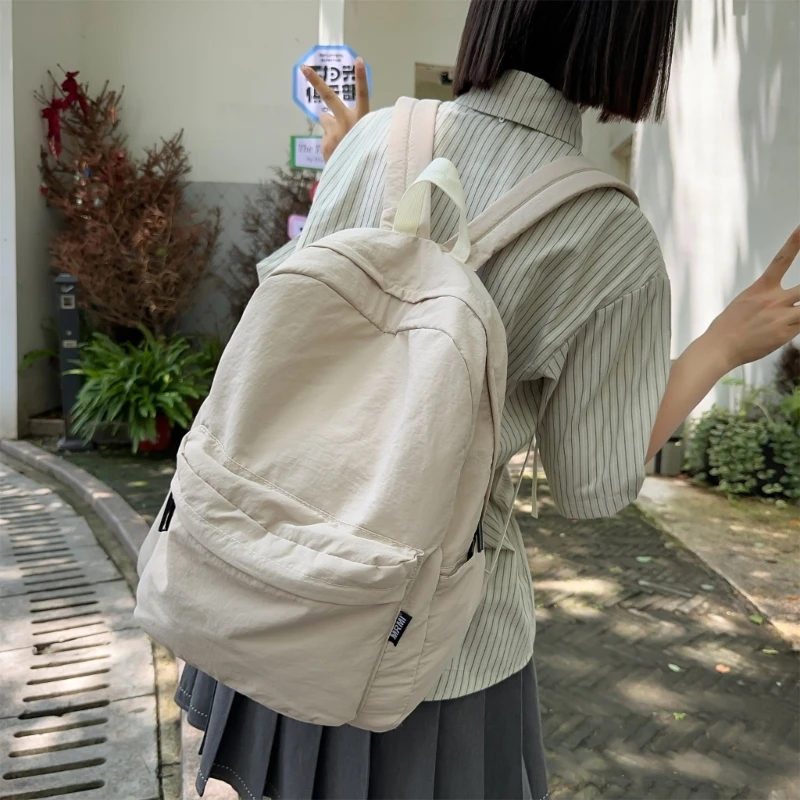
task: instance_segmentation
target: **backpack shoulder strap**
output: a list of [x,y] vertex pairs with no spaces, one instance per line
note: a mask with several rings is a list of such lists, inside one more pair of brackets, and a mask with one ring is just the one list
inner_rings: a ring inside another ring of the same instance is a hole
[[[383,208],[381,219],[381,228],[392,228],[399,203],[406,190],[432,161],[436,118],[439,102],[432,100],[419,101],[409,98],[401,98],[394,107],[388,143]],[[423,219],[428,219],[429,214],[425,214]],[[429,206],[429,195],[425,202]]]
[[524,179],[472,221],[469,226],[472,253],[466,264],[476,271],[493,256],[529,229],[544,217],[565,203],[591,190],[602,188],[613,188],[623,193],[638,204],[637,196],[627,184],[600,170],[582,156],[572,156],[559,159],[543,167]]

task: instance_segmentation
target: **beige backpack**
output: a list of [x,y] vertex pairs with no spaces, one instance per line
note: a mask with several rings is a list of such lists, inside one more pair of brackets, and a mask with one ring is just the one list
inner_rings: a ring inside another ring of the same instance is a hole
[[[431,163],[436,102],[401,100],[395,111],[390,139],[382,229],[344,230],[297,251],[258,288],[223,355],[209,396],[181,446],[171,493],[143,548],[135,617],[144,629],[186,661],[268,708],[302,721],[385,731],[399,725],[427,695],[459,648],[481,599],[486,569],[480,525],[496,466],[507,366],[505,333],[496,307],[474,270],[559,204],[593,187],[622,185],[577,157],[554,163],[528,178],[468,226],[462,187],[455,166],[440,158]],[[431,184],[445,192],[460,212],[459,235],[444,247],[428,239]]]

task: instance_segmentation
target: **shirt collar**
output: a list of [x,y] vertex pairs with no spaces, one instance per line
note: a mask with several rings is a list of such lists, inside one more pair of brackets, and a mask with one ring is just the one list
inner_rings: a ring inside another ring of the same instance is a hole
[[577,106],[565,98],[561,92],[553,88],[543,80],[527,73],[512,70],[505,73],[491,90],[473,89],[456,99],[456,103],[476,111],[502,119],[509,120],[560,139],[580,150],[582,145],[581,114]]

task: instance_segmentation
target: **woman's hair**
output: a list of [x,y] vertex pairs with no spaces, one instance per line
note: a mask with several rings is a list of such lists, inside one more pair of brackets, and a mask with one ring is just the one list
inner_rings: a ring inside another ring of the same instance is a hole
[[650,118],[660,119],[664,112],[673,50],[678,0],[472,0],[462,38],[454,80],[454,91],[457,97],[473,88],[490,89],[507,70],[519,70],[542,78],[579,106],[599,109],[601,121],[623,118],[634,121]]

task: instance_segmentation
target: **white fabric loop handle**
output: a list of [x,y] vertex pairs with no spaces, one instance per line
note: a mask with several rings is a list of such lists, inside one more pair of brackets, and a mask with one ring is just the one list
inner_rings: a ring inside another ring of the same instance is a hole
[[457,169],[451,162],[443,158],[438,158],[430,163],[404,194],[398,206],[393,228],[397,232],[417,236],[421,225],[424,221],[427,184],[437,187],[447,195],[459,211],[459,233],[450,252],[455,259],[462,263],[466,262],[471,252],[471,246],[466,211],[464,192]]

